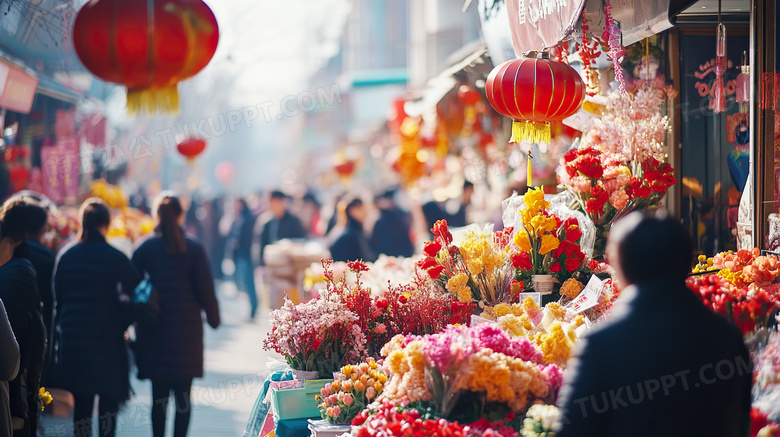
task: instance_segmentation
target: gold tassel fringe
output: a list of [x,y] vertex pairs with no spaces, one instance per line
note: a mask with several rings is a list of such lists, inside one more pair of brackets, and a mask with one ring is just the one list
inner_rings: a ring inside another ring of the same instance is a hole
[[128,112],[132,115],[140,113],[152,114],[158,112],[171,113],[175,113],[179,111],[179,96],[176,84],[168,87],[158,88],[127,89],[127,106]]
[[530,143],[534,144],[545,143],[550,143],[551,139],[550,123],[536,122],[514,121],[512,127],[512,137],[510,141],[517,144],[524,143]]

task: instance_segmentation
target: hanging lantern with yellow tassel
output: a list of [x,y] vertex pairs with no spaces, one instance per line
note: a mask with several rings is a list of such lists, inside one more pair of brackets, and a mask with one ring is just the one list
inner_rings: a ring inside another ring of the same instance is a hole
[[219,39],[218,23],[209,7],[201,0],[92,0],[83,5],[76,17],[73,30],[73,40],[76,53],[85,66],[92,74],[105,81],[124,85],[127,90],[127,108],[130,113],[145,112],[177,112],[179,107],[177,83],[193,76],[207,65],[215,53]]
[[488,77],[486,84],[486,97],[493,108],[499,113],[513,119],[512,136],[511,142],[520,143],[550,143],[550,122],[564,119],[576,113],[582,105],[585,97],[585,85],[579,73],[566,63],[549,60],[549,53],[527,52],[523,58],[505,62],[494,68]]

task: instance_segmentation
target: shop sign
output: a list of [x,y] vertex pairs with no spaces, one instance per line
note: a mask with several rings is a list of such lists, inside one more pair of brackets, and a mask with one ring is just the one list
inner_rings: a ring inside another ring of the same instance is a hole
[[45,146],[41,148],[41,161],[43,173],[42,184],[43,193],[55,204],[62,204],[64,199],[64,187],[63,180],[60,175],[60,163],[63,159],[63,154],[60,147],[53,146]]
[[64,204],[76,204],[78,199],[80,164],[80,153],[79,140],[75,137],[63,139],[58,141],[58,145],[61,149],[64,157],[62,165],[63,176]]
[[38,78],[28,74],[22,70],[4,62],[0,61],[0,107],[19,113],[28,114],[32,107],[38,84]]
[[514,50],[517,57],[528,51],[539,51],[555,46],[569,35],[579,23],[580,15],[585,4],[585,0],[506,0],[509,22]]
[[61,109],[56,111],[55,122],[55,135],[57,139],[64,139],[73,137],[75,134],[75,110],[63,110]]

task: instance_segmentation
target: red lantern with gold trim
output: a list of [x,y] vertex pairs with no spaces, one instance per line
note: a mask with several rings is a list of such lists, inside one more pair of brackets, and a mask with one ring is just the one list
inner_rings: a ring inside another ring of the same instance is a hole
[[178,152],[185,157],[190,161],[192,161],[200,154],[205,150],[206,146],[206,141],[200,138],[187,138],[178,144],[177,147]]
[[486,95],[490,104],[497,112],[514,120],[512,131],[512,143],[529,142],[537,143],[550,141],[550,122],[566,118],[576,113],[582,105],[585,97],[585,84],[577,71],[567,64],[549,59],[548,53],[527,52],[522,59],[506,61],[493,69],[486,82]]
[[90,72],[102,80],[127,86],[127,109],[132,113],[143,111],[149,112],[178,110],[177,83],[193,76],[207,65],[215,53],[219,38],[217,21],[208,6],[201,0],[91,0],[82,7],[75,19],[73,37],[76,53]]

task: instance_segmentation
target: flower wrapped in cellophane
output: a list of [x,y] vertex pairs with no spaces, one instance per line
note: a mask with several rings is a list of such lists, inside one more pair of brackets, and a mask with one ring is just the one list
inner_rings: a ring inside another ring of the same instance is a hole
[[587,258],[580,244],[583,234],[579,221],[573,216],[563,219],[550,211],[550,202],[546,201],[542,189],[530,189],[522,198],[522,206],[519,210],[517,232],[514,236],[514,242],[519,251],[511,255],[512,264],[516,269],[516,279],[527,283],[532,275],[552,275],[561,282],[575,276],[587,266]]
[[424,251],[426,256],[418,262],[418,267],[422,270],[443,290],[457,297],[458,301],[466,303],[473,301],[482,306],[510,301],[512,294],[512,284],[514,277],[514,270],[509,253],[512,227],[496,232],[487,232],[468,231],[464,239],[457,245],[453,243],[453,237],[448,228],[446,220],[439,220],[431,230],[435,237],[434,241],[426,243]]

